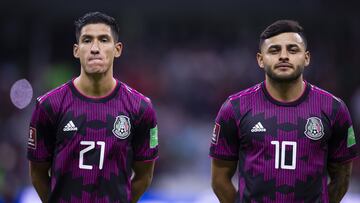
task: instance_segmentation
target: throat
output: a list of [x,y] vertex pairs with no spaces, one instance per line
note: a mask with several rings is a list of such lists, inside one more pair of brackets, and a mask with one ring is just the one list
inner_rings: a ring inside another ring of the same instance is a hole
[[295,101],[299,99],[302,95],[304,93],[306,84],[305,83],[302,79],[291,82],[285,83],[280,83],[267,79],[265,82],[266,91],[267,90],[271,97],[278,101],[282,102],[286,102],[286,103]]
[[81,75],[74,80],[74,85],[78,91],[82,94],[86,96],[95,98],[104,97],[108,95],[113,91],[116,86],[116,80],[112,77],[108,79],[109,78],[101,78],[97,80],[95,79],[91,79],[87,77],[81,77]]

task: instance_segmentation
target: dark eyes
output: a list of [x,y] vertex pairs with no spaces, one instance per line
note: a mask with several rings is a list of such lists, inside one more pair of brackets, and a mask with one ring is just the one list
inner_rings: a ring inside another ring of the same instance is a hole
[[91,41],[91,39],[89,38],[85,38],[81,41],[84,43],[90,43]]
[[108,42],[110,40],[108,38],[104,37],[105,38],[101,38],[100,41],[103,42]]
[[[99,39],[99,41],[105,43],[105,42],[109,42],[110,41],[109,38],[105,37],[103,37]],[[91,43],[92,41],[92,39],[90,38],[83,38],[82,42],[85,43]]]
[[269,53],[274,54],[278,53],[280,50],[281,49],[277,49],[273,48],[274,49],[269,49]]
[[[276,54],[280,52],[282,50],[280,49],[272,48],[267,51],[271,54]],[[289,48],[288,51],[289,53],[294,54],[298,53],[299,51],[299,49],[295,47],[293,48]]]
[[288,50],[290,51],[288,52],[292,53],[296,53],[300,50],[296,48],[292,48]]

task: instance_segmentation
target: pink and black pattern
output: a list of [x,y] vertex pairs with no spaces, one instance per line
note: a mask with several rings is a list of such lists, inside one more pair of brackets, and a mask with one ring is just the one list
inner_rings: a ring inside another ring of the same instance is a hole
[[[156,159],[158,155],[158,146],[150,148],[150,129],[155,127],[157,123],[155,112],[149,99],[126,85],[118,81],[115,89],[107,96],[100,98],[90,98],[83,95],[73,86],[73,80],[39,98],[31,120],[30,127],[36,129],[37,147],[28,147],[28,160],[40,162],[46,161],[52,162],[51,179],[51,193],[49,202],[118,202],[125,203],[131,200],[131,179],[132,172],[131,167],[134,161],[147,161]],[[115,123],[117,116],[121,122]],[[122,133],[115,136],[114,132]]]
[[222,106],[215,121],[220,127],[217,143],[212,143],[210,149],[210,156],[217,159],[238,161],[239,179],[239,190],[237,202],[307,202],[311,203],[324,202],[329,202],[327,191],[327,173],[326,166],[327,162],[345,162],[356,157],[358,153],[357,144],[347,147],[348,129],[353,125],[347,108],[343,101],[324,91],[306,82],[306,87],[302,96],[294,102],[282,103],[272,98],[267,91],[264,82],[229,97]]

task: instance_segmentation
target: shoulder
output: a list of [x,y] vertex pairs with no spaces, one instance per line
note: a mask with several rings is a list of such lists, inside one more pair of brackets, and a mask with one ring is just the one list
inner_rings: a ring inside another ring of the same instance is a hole
[[319,96],[331,99],[334,99],[340,102],[342,102],[342,100],[331,93],[319,87],[309,83],[311,90],[313,93],[314,94],[318,95]]
[[260,92],[261,92],[261,86],[262,82],[244,90],[238,92],[229,96],[228,99],[228,100],[232,101],[230,100],[244,99],[248,99],[252,97]]
[[118,81],[120,83],[120,87],[119,92],[120,90],[120,95],[121,95],[132,101],[134,101],[141,104],[141,106],[152,106],[152,104],[151,99],[133,88],[126,84],[126,83]]
[[69,91],[70,91],[69,84],[71,81],[69,81],[53,89],[38,97],[37,98],[37,102],[40,104],[42,104],[51,100],[52,100],[56,99],[61,98]]
[[318,99],[316,100],[323,101],[328,101],[334,104],[331,106],[345,106],[345,104],[343,100],[331,93],[319,87],[309,83],[309,86],[310,84],[312,94]]
[[229,103],[237,108],[249,106],[252,102],[258,95],[262,93],[261,86],[262,82],[251,87],[238,92],[229,96],[225,102],[224,104],[227,103]]
[[320,105],[325,114],[327,114],[332,121],[339,119],[344,121],[350,119],[350,115],[347,107],[344,101],[338,97],[329,92],[318,87],[314,85],[311,85],[311,89],[313,100],[320,103]]
[[262,82],[251,87],[230,95],[222,105],[221,110],[221,111],[226,112],[228,114],[232,113],[233,114],[242,111],[240,112],[247,111],[245,110],[251,108],[251,104],[253,100],[260,92],[261,94],[261,86]]

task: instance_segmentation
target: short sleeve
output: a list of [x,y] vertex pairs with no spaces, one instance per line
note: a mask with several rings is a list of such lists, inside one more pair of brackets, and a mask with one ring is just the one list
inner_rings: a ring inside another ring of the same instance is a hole
[[36,106],[31,118],[28,139],[27,155],[28,159],[32,161],[43,162],[52,160],[55,142],[54,138],[55,134],[53,130],[53,123],[47,113],[45,109],[39,101],[37,101]]
[[358,149],[359,147],[357,143],[359,140],[355,134],[350,115],[347,107],[344,102],[340,101],[339,109],[334,122],[333,126],[331,139],[329,143],[329,153],[328,160],[331,162],[345,162],[350,160],[354,158],[358,155]]
[[238,160],[239,145],[238,130],[234,113],[232,105],[229,98],[221,107],[216,118],[212,136],[211,140],[210,151],[209,155],[214,158],[218,159],[227,160]]
[[156,159],[158,156],[158,131],[156,115],[155,111],[150,101],[151,100],[142,100],[141,103],[139,119],[135,123],[135,130],[132,142],[132,144],[134,155],[134,161],[147,161]]

